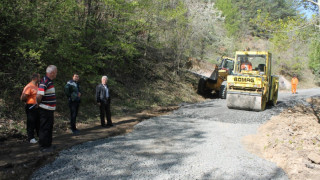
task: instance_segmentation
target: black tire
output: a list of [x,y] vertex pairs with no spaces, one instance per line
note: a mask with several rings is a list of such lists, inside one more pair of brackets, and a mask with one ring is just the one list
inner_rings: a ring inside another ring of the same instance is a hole
[[206,84],[206,80],[204,78],[200,78],[199,82],[198,83],[198,91],[197,89],[198,94],[203,95],[204,95],[206,91],[205,92],[206,86],[205,88]]
[[274,95],[273,97],[272,104],[274,106],[278,105],[277,104],[278,96],[278,90],[277,90]]
[[222,99],[226,99],[227,93],[227,88],[226,83],[222,83],[220,89],[219,93],[219,97]]
[[269,101],[268,101],[267,105],[274,106],[276,106],[278,98],[278,91],[276,91],[273,96],[273,99]]
[[261,106],[261,110],[259,111],[264,111],[265,110],[267,106],[267,102],[266,99],[267,99],[266,95],[263,95],[262,97]]

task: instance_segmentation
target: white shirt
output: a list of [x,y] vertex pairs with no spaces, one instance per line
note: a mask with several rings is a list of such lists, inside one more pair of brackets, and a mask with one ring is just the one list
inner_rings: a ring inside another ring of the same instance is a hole
[[104,87],[106,91],[106,98],[109,98],[109,91],[107,85],[105,85],[103,84]]

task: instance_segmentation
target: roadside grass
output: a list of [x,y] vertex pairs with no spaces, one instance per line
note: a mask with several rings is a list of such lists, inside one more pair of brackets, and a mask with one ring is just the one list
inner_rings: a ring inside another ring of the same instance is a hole
[[[114,95],[111,101],[111,108],[112,116],[124,116],[143,111],[167,106],[178,105],[181,103],[192,103],[200,101],[204,99],[196,93],[197,84],[198,78],[191,74],[182,71],[180,75],[169,79],[163,78],[153,81],[140,80],[133,84],[124,84],[113,82]],[[12,137],[20,139],[27,139],[26,130],[26,116],[24,110],[24,104],[21,102],[21,108],[16,111],[15,119],[5,119],[0,116],[0,127],[1,139],[4,140],[7,138]],[[77,119],[77,124],[81,124],[84,127],[90,124],[100,123],[99,108],[95,102],[94,95],[94,88],[92,92],[86,92],[87,95],[82,98]],[[69,131],[69,109],[67,99],[65,98],[63,93],[59,92],[57,95],[63,96],[58,99],[57,109],[55,112],[54,133],[64,133]],[[4,102],[0,100],[0,106],[3,106]]]
[[307,69],[309,70],[307,70],[301,75],[300,80],[298,86],[298,88],[305,89],[319,87],[318,80],[314,74],[312,74],[311,70]]

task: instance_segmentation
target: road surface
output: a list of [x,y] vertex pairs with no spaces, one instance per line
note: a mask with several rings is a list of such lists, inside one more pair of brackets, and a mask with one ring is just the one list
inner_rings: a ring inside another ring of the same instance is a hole
[[264,112],[257,112],[227,109],[226,100],[220,99],[209,100],[196,104],[182,104],[181,108],[168,115],[153,118],[142,122],[135,126],[134,131],[128,134],[111,138],[90,142],[62,151],[54,162],[45,166],[34,173],[32,179],[150,179],[235,179],[239,180],[258,179],[288,179],[284,171],[275,164],[248,152],[241,143],[243,137],[250,134],[255,134],[260,125],[289,107],[302,103],[308,105],[304,100],[308,97],[319,95],[320,89],[299,90],[297,96],[290,93],[279,93],[279,101],[277,107],[268,107]]

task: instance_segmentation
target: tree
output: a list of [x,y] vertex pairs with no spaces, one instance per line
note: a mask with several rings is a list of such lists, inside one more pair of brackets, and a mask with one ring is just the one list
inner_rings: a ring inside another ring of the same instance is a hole
[[303,4],[304,7],[308,9],[310,9],[316,12],[317,12],[318,20],[318,22],[314,25],[317,26],[319,29],[320,31],[320,1],[318,0],[298,0],[298,4]]
[[309,67],[318,78],[320,77],[320,70],[319,72],[320,66],[320,38],[319,34],[320,30],[320,1],[318,0],[296,0],[297,4],[302,5],[306,8],[315,12],[316,14],[315,18],[318,20],[313,24],[317,27],[318,27],[318,34],[316,31],[312,32],[310,32],[311,36],[313,37],[311,42],[309,46]]
[[215,8],[214,3],[210,2],[205,3],[200,1],[185,1],[186,5],[188,9],[188,17],[189,21],[188,24],[188,28],[190,32],[189,34],[187,43],[189,44],[188,47],[189,53],[186,55],[193,57],[198,57],[201,59],[211,59],[212,57],[207,57],[207,55],[216,50],[221,43],[219,42],[219,38],[222,38],[218,34],[218,27],[219,22],[223,19],[219,10]]
[[313,73],[319,77],[320,75],[320,42],[319,38],[320,39],[319,35],[317,35],[316,38],[315,37],[310,45],[310,49],[309,58],[310,56],[309,66],[313,71]]
[[239,12],[238,7],[237,7],[233,4],[231,0],[217,0],[216,3],[216,7],[223,12],[222,13],[222,14],[225,18],[225,25],[228,32],[228,35],[231,36],[239,35],[240,26],[241,22],[241,14],[239,14]]
[[[93,94],[94,88],[90,88],[98,82],[101,74],[107,73],[111,77],[110,81],[123,89],[134,80],[159,79],[163,76],[174,78],[179,76],[168,76],[169,72],[177,75],[186,63],[188,57],[195,57],[207,60],[215,59],[219,52],[233,51],[233,48],[225,48],[225,46],[233,46],[232,37],[227,37],[220,11],[216,9],[212,0],[99,0],[67,0],[63,1],[55,0],[1,0],[0,5],[0,58],[2,65],[0,69],[0,84],[5,86],[0,86],[0,102],[4,102],[5,108],[0,107],[0,116],[10,114],[20,107],[18,98],[11,99],[21,92],[23,87],[27,82],[29,73],[38,72],[44,75],[46,67],[51,64],[57,65],[59,72],[56,82],[58,100],[63,92],[60,88],[70,76],[72,72],[78,72],[82,80],[83,90],[87,94]],[[232,21],[237,15],[232,6],[228,6],[229,10],[225,11],[229,23],[228,27],[231,33],[237,34],[240,21]],[[130,93],[119,93],[118,96],[124,99],[128,98]],[[89,102],[95,99],[88,95],[83,97],[84,101]],[[58,106],[58,111],[63,111],[63,106]],[[230,9],[232,11],[231,16],[227,14]],[[233,1],[228,1],[229,5]],[[161,73],[156,72],[160,69]]]
[[271,20],[270,15],[266,13],[266,16],[261,16],[261,12],[262,11],[258,10],[257,18],[251,20],[251,23],[256,25],[261,31],[259,33],[265,35],[263,36],[268,37],[268,41],[270,42],[270,49],[273,53],[273,59],[276,66],[274,66],[276,71],[284,75],[290,75],[297,74],[302,75],[308,68],[308,61],[309,63],[308,54],[310,41],[313,34],[312,31],[313,28],[306,28],[311,26],[307,22],[307,20],[301,15],[297,15],[296,17],[290,17],[282,19],[276,20]]
[[[295,10],[287,0],[270,0],[266,1],[256,0],[236,0],[232,1],[228,0],[216,0],[218,8],[222,11],[226,18],[227,29],[234,29],[235,34],[242,34],[247,35],[251,34],[255,36],[262,36],[262,34],[259,34],[260,29],[254,24],[250,22],[251,19],[255,19],[257,16],[257,11],[259,10],[261,11],[260,16],[264,17],[268,15],[270,20],[273,21],[280,19],[283,19],[289,17],[294,17],[296,14]],[[238,28],[240,31],[239,33]]]

